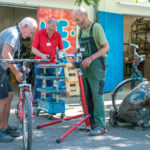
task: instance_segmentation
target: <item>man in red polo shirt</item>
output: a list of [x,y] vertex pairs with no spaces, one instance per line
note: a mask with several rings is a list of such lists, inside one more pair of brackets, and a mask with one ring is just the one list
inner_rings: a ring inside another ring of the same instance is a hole
[[[63,50],[63,44],[61,35],[56,30],[58,25],[56,20],[52,19],[50,21],[49,19],[47,23],[46,24],[46,29],[39,30],[36,34],[33,40],[32,47],[32,51],[35,55],[35,59],[48,59],[49,55],[51,58],[51,62],[49,63],[56,63],[56,51],[58,47],[60,49],[58,50]],[[33,103],[36,107],[37,103],[37,99],[41,97],[41,93],[35,90],[39,87],[42,87],[42,81],[41,79],[37,79],[36,76],[39,75],[43,74],[44,70],[43,68],[37,68],[37,65],[35,65],[35,81],[34,88],[33,99]],[[55,69],[53,68],[49,68],[47,69],[46,70],[46,74],[51,74],[55,73]],[[53,86],[53,82],[52,80],[48,80],[46,84],[47,84],[47,87],[49,87]],[[47,97],[52,97],[52,94],[47,94]]]

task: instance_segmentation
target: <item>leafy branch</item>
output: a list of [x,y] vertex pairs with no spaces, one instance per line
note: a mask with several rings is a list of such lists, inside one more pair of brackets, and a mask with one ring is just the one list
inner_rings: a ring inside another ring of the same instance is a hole
[[75,4],[76,6],[80,6],[83,2],[87,5],[89,6],[92,5],[94,5],[92,6],[97,5],[98,7],[100,0],[75,0]]

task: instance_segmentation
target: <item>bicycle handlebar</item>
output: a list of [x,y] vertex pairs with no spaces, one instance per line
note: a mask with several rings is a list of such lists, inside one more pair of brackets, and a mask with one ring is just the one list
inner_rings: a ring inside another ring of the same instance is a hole
[[138,66],[139,63],[144,61],[145,57],[145,55],[140,55],[135,51],[140,47],[136,44],[130,43],[124,43],[124,45],[133,46],[134,48],[134,54],[133,63],[137,64]]
[[0,59],[0,62],[8,63],[12,63],[23,62],[29,62],[27,63],[32,62],[36,63],[41,62],[50,62],[50,59],[12,59],[14,60],[6,59]]
[[124,43],[124,45],[132,46],[137,49],[140,47],[136,44],[130,43]]

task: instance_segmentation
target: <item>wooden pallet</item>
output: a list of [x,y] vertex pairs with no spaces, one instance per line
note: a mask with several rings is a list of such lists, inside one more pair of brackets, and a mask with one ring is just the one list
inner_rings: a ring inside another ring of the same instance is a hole
[[77,70],[73,68],[69,63],[68,66],[67,64],[64,70],[65,75],[66,77],[65,81],[66,85],[66,94],[68,97],[73,96],[79,96],[80,94],[79,82],[78,79]]
[[66,93],[67,97],[74,96],[79,96],[80,95],[79,82],[75,82],[71,81],[72,82],[66,82]]

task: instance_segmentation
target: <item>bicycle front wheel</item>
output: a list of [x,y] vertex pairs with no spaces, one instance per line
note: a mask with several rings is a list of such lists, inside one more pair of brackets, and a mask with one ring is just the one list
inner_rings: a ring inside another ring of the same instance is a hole
[[132,78],[128,78],[130,79],[127,79],[123,81],[115,87],[115,88],[112,93],[112,103],[114,108],[117,113],[119,109],[119,107],[125,97],[130,93],[133,88],[137,86],[140,82],[138,80],[134,80],[134,82]]
[[24,91],[24,96],[25,98],[23,100],[23,124],[22,122],[23,142],[24,150],[31,150],[32,142],[32,107],[31,100],[31,96],[29,91]]

